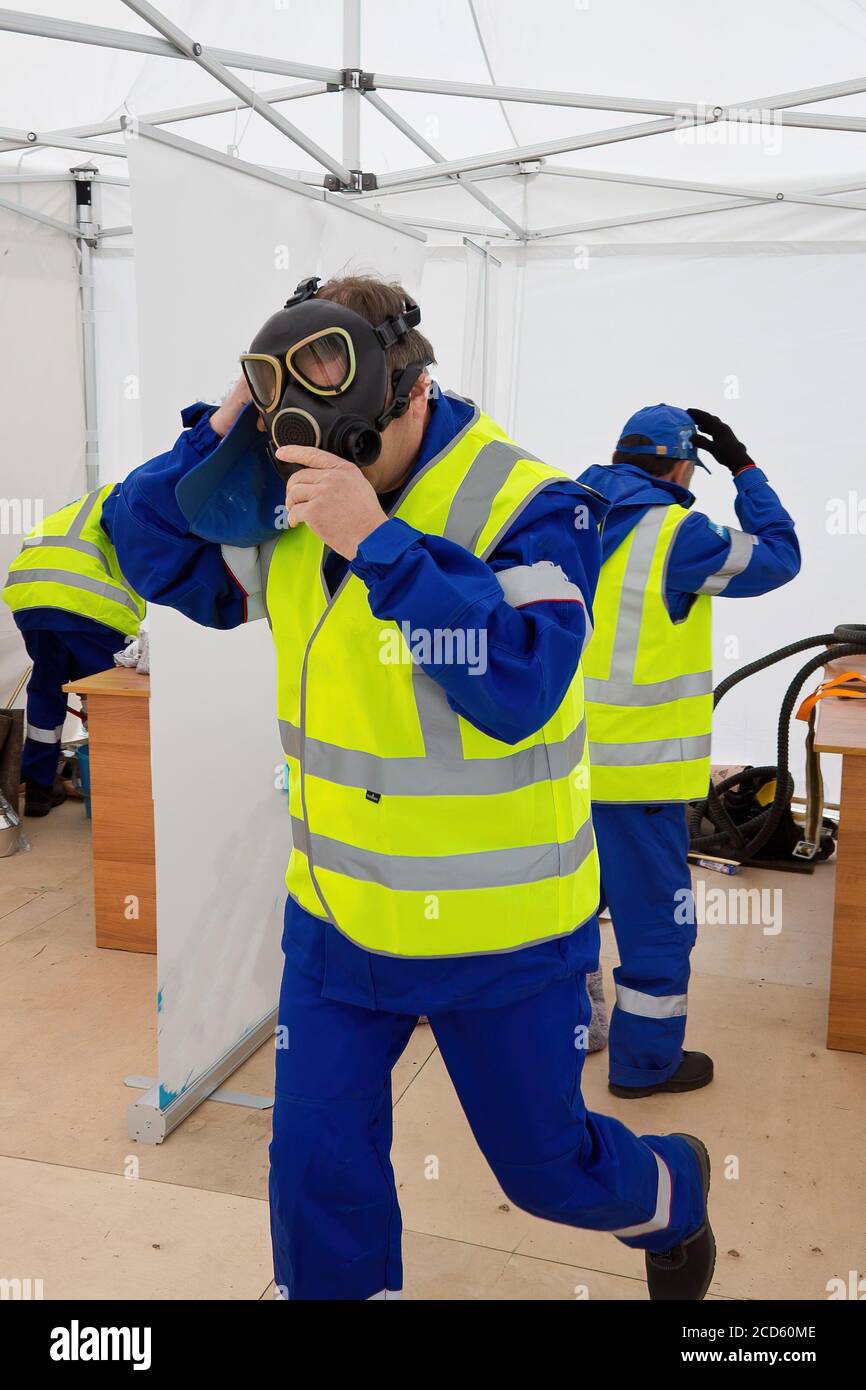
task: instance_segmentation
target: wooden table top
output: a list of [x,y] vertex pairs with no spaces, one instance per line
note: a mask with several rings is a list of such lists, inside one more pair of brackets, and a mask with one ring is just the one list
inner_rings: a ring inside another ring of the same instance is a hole
[[[819,702],[815,745],[818,752],[829,752],[862,756],[866,756],[866,700],[829,697]],[[866,655],[844,658],[828,663],[825,669],[825,680],[845,671],[856,671],[866,677]]]
[[71,682],[62,687],[66,691],[88,696],[99,695],[139,698],[149,698],[150,690],[149,676],[127,668],[116,666],[106,671]]

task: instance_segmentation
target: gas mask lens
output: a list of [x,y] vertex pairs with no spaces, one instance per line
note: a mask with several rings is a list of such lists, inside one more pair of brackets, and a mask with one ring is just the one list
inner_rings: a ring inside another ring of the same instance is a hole
[[273,409],[279,399],[280,391],[280,371],[278,363],[270,356],[242,355],[241,362],[245,377],[255,404],[263,410],[268,411]]
[[340,393],[348,387],[355,374],[354,351],[350,337],[343,329],[333,328],[321,332],[294,346],[286,355],[288,371],[308,390],[318,395],[331,395]]

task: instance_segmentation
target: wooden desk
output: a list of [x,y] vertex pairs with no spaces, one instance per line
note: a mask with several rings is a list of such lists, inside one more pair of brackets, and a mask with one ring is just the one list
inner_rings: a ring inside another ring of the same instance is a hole
[[[827,1048],[866,1053],[866,700],[828,698],[820,702],[815,743],[818,751],[842,754],[842,789],[837,859]],[[866,656],[856,656],[827,664],[826,677],[854,669],[866,677]]]
[[149,678],[119,666],[108,671],[67,684],[63,689],[87,697],[90,757],[96,944],[102,947],[152,953],[156,952],[156,892],[149,720]]

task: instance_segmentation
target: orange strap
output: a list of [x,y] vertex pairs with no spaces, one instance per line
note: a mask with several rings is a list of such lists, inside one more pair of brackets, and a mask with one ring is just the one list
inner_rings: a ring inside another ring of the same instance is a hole
[[[806,721],[819,701],[828,696],[840,698],[866,698],[866,681],[861,673],[851,671],[841,673],[824,682],[810,695],[805,698],[797,711],[796,718]],[[860,688],[840,688],[853,682]]]

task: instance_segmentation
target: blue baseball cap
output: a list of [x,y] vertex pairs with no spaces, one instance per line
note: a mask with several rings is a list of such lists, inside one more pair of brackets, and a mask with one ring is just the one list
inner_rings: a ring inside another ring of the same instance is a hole
[[672,462],[679,460],[688,460],[711,472],[698,456],[694,441],[698,431],[695,422],[685,410],[663,403],[639,409],[628,419],[622,431],[616,447],[617,452],[656,457],[670,458]]

